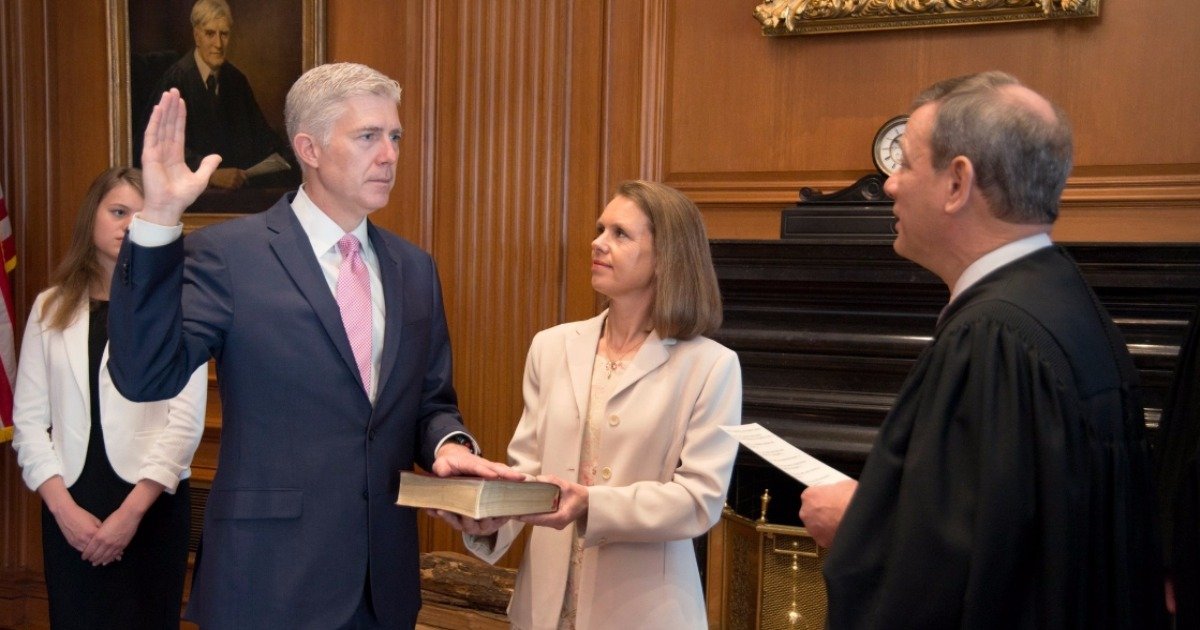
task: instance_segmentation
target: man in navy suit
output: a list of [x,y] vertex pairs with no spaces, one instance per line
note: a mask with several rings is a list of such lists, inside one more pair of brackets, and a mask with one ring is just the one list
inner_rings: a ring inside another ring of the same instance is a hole
[[[184,160],[186,108],[175,89],[163,95],[147,127],[143,156],[146,204],[134,220],[119,257],[110,310],[111,372],[119,391],[133,400],[161,399],[178,393],[194,368],[215,357],[222,404],[220,463],[207,504],[202,554],[198,560],[187,617],[207,628],[411,628],[420,609],[416,512],[394,505],[399,471],[417,464],[442,476],[462,474],[520,479],[520,474],[474,455],[479,450],[462,425],[451,378],[450,348],[438,277],[431,257],[408,242],[371,224],[366,216],[387,203],[394,178],[401,129],[397,109],[401,91],[396,82],[363,65],[341,63],[320,66],[305,73],[288,92],[285,115],[305,183],[267,211],[212,226],[181,239],[181,213],[202,190],[221,158],[210,154],[193,173]],[[347,311],[338,277],[361,278],[360,309]],[[359,242],[349,254],[338,244],[350,234]],[[351,273],[342,262],[362,259]]]

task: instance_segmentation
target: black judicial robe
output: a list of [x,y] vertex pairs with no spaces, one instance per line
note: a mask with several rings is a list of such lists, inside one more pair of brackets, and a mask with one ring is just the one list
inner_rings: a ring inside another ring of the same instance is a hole
[[[247,169],[276,152],[292,162],[290,147],[270,126],[258,105],[247,77],[230,62],[224,63],[217,74],[219,96],[214,98],[207,90],[197,66],[193,51],[189,51],[164,73],[154,94],[158,95],[173,87],[178,89],[187,106],[188,114],[186,132],[185,160],[191,169],[197,168],[202,158],[210,154],[222,155],[222,166]],[[156,97],[149,107],[157,103]]]
[[967,290],[946,311],[931,343],[918,358],[880,432],[825,564],[830,628],[1153,628],[1162,615],[1162,586],[1154,527],[1154,493],[1135,369],[1120,334],[1066,252],[1050,246],[999,268]]
[[1200,306],[1198,306],[1181,351],[1178,371],[1172,390],[1163,410],[1156,454],[1165,557],[1169,572],[1174,578],[1177,628],[1200,628]]

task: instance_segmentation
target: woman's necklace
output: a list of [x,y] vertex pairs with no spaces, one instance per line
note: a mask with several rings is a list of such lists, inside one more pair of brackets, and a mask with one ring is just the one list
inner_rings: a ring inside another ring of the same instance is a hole
[[[603,363],[606,373],[606,379],[610,379],[615,372],[624,367],[624,360],[631,354],[637,351],[644,342],[648,336],[648,334],[624,352],[618,355],[616,359],[607,358]],[[616,351],[611,341],[611,335],[606,335],[606,346],[610,353]]]

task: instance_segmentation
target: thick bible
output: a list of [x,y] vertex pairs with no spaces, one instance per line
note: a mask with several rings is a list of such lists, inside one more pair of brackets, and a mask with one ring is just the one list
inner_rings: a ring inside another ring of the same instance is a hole
[[533,481],[513,481],[472,477],[438,477],[407,471],[401,472],[397,505],[412,507],[446,510],[476,519],[551,512],[556,510],[560,487],[552,483]]

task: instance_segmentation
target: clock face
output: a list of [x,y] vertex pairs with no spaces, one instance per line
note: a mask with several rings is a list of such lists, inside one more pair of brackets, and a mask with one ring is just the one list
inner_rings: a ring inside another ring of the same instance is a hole
[[877,169],[886,176],[891,176],[899,167],[903,159],[900,140],[905,131],[907,120],[906,114],[889,119],[878,131],[873,141],[873,160]]

